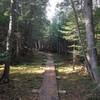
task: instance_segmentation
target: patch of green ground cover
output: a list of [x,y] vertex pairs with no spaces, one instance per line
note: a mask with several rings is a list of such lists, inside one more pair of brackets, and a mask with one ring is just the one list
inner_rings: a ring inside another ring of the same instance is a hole
[[[43,62],[44,63],[43,59],[45,58],[44,54],[40,53],[37,54],[35,54],[33,58],[37,58],[32,60],[34,61],[33,62],[24,64],[16,65],[11,66],[10,75],[10,82],[8,84],[4,84],[0,85],[0,100],[38,100],[38,93],[34,93],[34,88],[35,90],[40,89],[42,82],[43,77],[42,76],[44,75],[42,75],[44,71],[43,67],[44,68]],[[0,77],[1,75],[3,70],[3,66],[1,64],[0,69]]]
[[[54,57],[56,64],[57,75],[61,77],[61,78],[57,80],[58,84],[59,91],[60,90],[66,90],[66,92],[64,95],[63,93],[61,94],[62,93],[59,94],[60,100],[100,100],[100,91],[98,91],[96,87],[97,87],[95,83],[92,81],[87,72],[83,69],[82,65],[76,65],[75,70],[73,70],[72,62],[67,59],[67,57],[61,58],[63,57],[61,56],[54,55]],[[66,60],[64,59],[66,58]]]

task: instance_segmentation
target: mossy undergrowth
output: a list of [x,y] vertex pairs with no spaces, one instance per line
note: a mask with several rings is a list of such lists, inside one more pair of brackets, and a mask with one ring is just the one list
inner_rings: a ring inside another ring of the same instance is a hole
[[61,93],[59,94],[60,100],[100,100],[100,90],[99,86],[97,89],[97,86],[90,77],[87,72],[84,68],[84,66],[80,64],[79,65],[75,65],[75,70],[73,70],[73,64],[70,58],[63,56],[59,56],[55,54],[54,57],[54,59],[56,66],[57,75],[60,76],[60,79],[57,80],[58,85],[58,89],[61,90],[65,90],[66,92],[65,94]]
[[[34,90],[36,90],[40,89],[42,83],[43,75],[42,75],[44,71],[44,64],[43,66],[45,55],[41,53],[35,53],[33,59],[32,57],[30,61],[29,59],[31,58],[27,58],[29,62],[26,62],[25,64],[25,62],[21,64],[21,62],[19,65],[15,64],[17,65],[12,65],[10,71],[10,82],[7,84],[0,84],[0,100],[38,100],[38,93],[34,93]],[[3,69],[3,65],[0,65],[0,76],[2,75]]]

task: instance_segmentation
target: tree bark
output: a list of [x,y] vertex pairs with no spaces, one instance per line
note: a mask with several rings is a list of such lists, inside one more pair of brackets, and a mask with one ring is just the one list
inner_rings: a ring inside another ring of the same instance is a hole
[[14,1],[13,0],[9,1],[11,2],[11,11],[9,19],[9,27],[7,37],[6,47],[6,51],[8,54],[7,60],[5,62],[4,71],[2,76],[0,80],[0,81],[4,83],[8,83],[9,81],[9,77],[10,65],[10,61],[11,57],[10,59],[11,55],[11,40],[12,30],[13,22],[12,24],[13,20],[13,14],[12,13],[13,9],[13,5]]
[[100,76],[97,69],[97,65],[96,54],[95,50],[96,52],[95,48],[96,50],[95,46],[95,42],[93,41],[95,41],[94,30],[93,21],[92,6],[92,0],[84,0],[84,16],[85,22],[86,32],[87,44],[88,46],[87,55],[90,66],[91,64],[91,69],[93,73],[95,81],[99,84],[100,84]]
[[8,83],[9,81],[9,77],[10,63],[10,39],[12,31],[12,16],[10,14],[9,27],[9,28],[7,36],[6,48],[6,52],[7,52],[9,57],[7,59],[5,62],[4,71],[2,76],[0,80],[1,81],[4,83]]
[[84,57],[85,61],[85,63],[87,70],[89,73],[92,79],[94,79],[94,75],[92,71],[90,63],[87,58],[87,56],[84,50],[85,49],[84,46],[83,42],[84,44],[84,42],[80,35],[81,34],[80,31],[79,25],[80,27],[77,14],[74,4],[73,0],[71,0],[72,7],[74,12],[75,19],[77,30],[77,34],[79,38],[79,43],[81,44]]

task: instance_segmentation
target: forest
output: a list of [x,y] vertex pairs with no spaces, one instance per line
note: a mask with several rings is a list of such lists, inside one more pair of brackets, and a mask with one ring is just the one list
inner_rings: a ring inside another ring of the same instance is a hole
[[100,100],[100,0],[0,0],[0,100]]

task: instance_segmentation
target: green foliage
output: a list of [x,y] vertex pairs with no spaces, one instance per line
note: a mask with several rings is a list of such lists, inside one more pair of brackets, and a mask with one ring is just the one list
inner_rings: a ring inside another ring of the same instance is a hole
[[8,59],[9,55],[7,52],[2,52],[4,53],[0,53],[0,61],[6,61]]
[[6,25],[8,25],[9,17],[8,16],[0,15],[0,24],[1,26]]
[[48,1],[41,1],[37,0],[33,1],[35,2],[31,1],[31,5],[30,3],[29,5],[30,1],[24,1],[26,0],[22,1],[23,5],[22,6],[22,14],[19,18],[19,22],[23,28],[20,28],[20,25],[19,28],[23,33],[24,30],[24,33],[29,33],[29,34],[27,34],[25,35],[28,35],[28,37],[30,33],[30,36],[30,38],[34,40],[39,40],[37,39],[43,38],[48,36],[48,31],[47,33],[49,26],[48,28],[49,24],[49,23],[46,19],[45,13],[46,3]]
[[100,55],[100,8],[96,8],[94,12],[94,24],[95,28],[96,40],[96,46],[98,54]]
[[8,18],[9,14],[10,2],[9,0],[0,0],[0,23],[1,27],[3,24],[3,26],[8,25],[9,17]]
[[[99,22],[100,20],[100,8],[97,8],[94,12],[94,21],[95,25],[96,25],[100,24]],[[98,26],[99,27],[100,29],[100,26]]]

